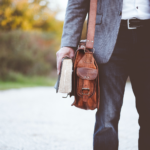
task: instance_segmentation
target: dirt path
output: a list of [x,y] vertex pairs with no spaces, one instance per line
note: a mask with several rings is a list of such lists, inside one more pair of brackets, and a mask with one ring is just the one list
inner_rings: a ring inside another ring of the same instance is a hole
[[[0,150],[92,150],[93,130],[94,130],[95,114],[96,111],[87,111],[81,110],[71,106],[73,99],[62,99],[60,94],[55,95],[55,91],[53,88],[39,87],[37,88],[27,88],[15,90],[0,91]],[[139,129],[137,121],[138,117],[135,107],[135,102],[133,94],[131,88],[130,84],[127,84],[126,88],[124,101],[119,128],[120,146],[119,150],[138,150],[137,146],[138,142],[138,129]]]

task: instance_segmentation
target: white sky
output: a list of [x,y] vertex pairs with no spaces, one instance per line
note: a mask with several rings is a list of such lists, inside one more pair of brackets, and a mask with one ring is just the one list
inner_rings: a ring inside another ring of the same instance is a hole
[[68,0],[49,0],[50,2],[51,8],[57,8],[57,7],[61,9],[61,12],[58,14],[57,19],[62,20],[64,20],[65,14],[65,8],[66,10]]

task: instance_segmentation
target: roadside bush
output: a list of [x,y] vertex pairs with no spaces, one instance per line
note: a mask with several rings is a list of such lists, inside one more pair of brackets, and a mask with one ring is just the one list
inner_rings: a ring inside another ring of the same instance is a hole
[[54,40],[55,38],[54,34],[35,32],[16,31],[18,30],[14,31],[4,32],[0,32],[0,79],[3,80],[12,80],[13,72],[17,72],[27,76],[44,75],[48,75],[56,66],[56,58],[55,53],[58,47],[59,43],[58,43]]

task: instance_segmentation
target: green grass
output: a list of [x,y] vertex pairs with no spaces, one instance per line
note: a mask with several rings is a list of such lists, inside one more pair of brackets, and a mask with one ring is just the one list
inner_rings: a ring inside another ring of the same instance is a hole
[[22,75],[18,75],[16,79],[15,77],[15,79],[11,81],[12,80],[4,81],[0,80],[0,90],[12,89],[17,88],[29,87],[44,86],[54,86],[54,85],[56,81],[56,79],[54,79],[46,77],[37,77],[39,76],[33,77],[27,77]]

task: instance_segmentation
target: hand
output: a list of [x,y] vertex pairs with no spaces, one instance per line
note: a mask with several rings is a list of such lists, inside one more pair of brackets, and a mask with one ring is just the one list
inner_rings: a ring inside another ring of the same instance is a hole
[[63,58],[67,56],[68,57],[72,59],[74,58],[75,54],[75,52],[73,48],[69,47],[65,47],[61,48],[56,54],[57,58],[57,73],[59,76],[60,72],[61,62]]

